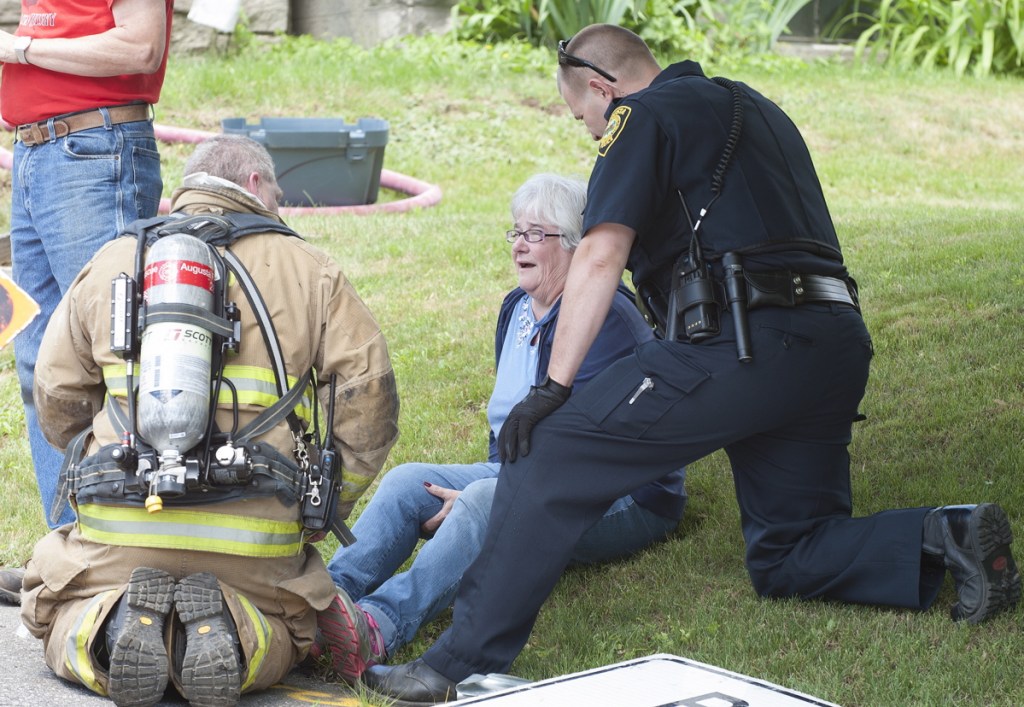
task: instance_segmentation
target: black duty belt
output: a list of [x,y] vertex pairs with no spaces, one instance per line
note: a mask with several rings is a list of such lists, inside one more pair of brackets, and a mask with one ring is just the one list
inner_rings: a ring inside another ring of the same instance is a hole
[[747,288],[747,310],[770,306],[792,307],[807,303],[825,303],[829,302],[849,305],[859,309],[856,285],[853,280],[813,274],[802,274],[784,270],[763,272],[744,272]]
[[856,306],[857,303],[851,294],[847,282],[841,279],[827,276],[808,274],[793,274],[793,289],[797,304],[808,302],[836,302]]
[[[747,311],[768,307],[789,308],[812,303],[832,303],[846,305],[860,311],[857,287],[853,278],[843,278],[781,270],[754,272],[744,270],[739,276],[746,292],[727,293],[726,279],[713,278],[711,286],[696,291],[692,282],[680,288],[681,293],[695,292],[696,296],[682,302],[676,315],[671,315],[666,297],[656,290],[649,290],[642,285],[637,289],[637,303],[646,318],[663,338],[671,333],[670,317],[676,316],[675,322],[686,326],[685,334],[677,334],[677,340],[688,339],[694,343],[718,334],[719,310],[732,312],[738,306],[740,314],[733,314],[744,319]],[[701,339],[694,336],[695,326],[705,326]]]

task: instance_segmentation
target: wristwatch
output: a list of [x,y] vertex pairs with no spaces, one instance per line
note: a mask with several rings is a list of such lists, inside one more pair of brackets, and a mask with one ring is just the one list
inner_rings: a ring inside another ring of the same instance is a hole
[[29,64],[26,53],[33,39],[31,36],[23,36],[19,35],[14,38],[13,47],[18,63],[23,64]]

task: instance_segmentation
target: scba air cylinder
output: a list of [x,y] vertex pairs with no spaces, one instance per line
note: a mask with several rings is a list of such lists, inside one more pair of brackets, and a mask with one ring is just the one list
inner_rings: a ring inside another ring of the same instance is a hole
[[[186,453],[203,438],[208,421],[211,381],[211,358],[213,339],[211,332],[182,317],[176,322],[173,314],[160,321],[146,324],[142,334],[140,358],[140,376],[138,398],[138,432],[165,459]],[[194,236],[174,234],[159,238],[149,249],[145,261],[143,297],[148,313],[160,305],[186,304],[213,311],[215,270],[209,247]]]

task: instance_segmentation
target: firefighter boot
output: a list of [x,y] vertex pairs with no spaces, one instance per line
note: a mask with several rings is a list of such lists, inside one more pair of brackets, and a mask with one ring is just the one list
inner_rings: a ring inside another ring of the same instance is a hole
[[175,609],[185,628],[185,648],[180,667],[181,684],[184,695],[192,707],[232,707],[240,699],[241,677],[241,665],[236,627],[225,607],[222,593],[216,577],[209,573],[199,573],[188,576],[179,582],[174,594]]
[[137,566],[132,572],[128,586],[108,624],[106,633],[110,664],[107,690],[110,698],[119,707],[147,707],[156,703],[163,697],[169,677],[169,663],[163,636],[164,619],[170,611],[175,584],[174,577],[160,570]]
[[20,605],[21,601],[21,591],[22,583],[25,573],[24,568],[0,567],[0,601],[10,604],[16,605]]

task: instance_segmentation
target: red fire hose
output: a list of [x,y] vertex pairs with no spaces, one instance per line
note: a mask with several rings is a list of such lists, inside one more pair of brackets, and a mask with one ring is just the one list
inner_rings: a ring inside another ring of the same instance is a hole
[[[279,211],[283,215],[310,214],[342,214],[349,213],[358,215],[383,212],[402,212],[417,208],[424,208],[433,206],[440,202],[442,193],[440,187],[387,169],[381,169],[379,186],[409,195],[400,200],[370,204],[339,206],[300,207],[296,206],[282,206]],[[211,132],[155,124],[154,128],[157,139],[170,143],[182,142],[189,143],[199,143],[216,134]],[[11,170],[13,165],[13,154],[7,149],[0,147],[0,168]],[[167,213],[170,208],[170,200],[163,198],[160,205],[160,213]],[[9,131],[11,126],[2,124]]]

